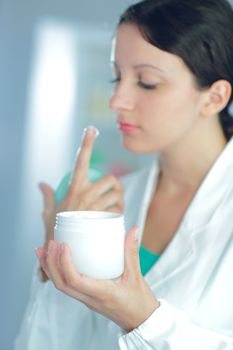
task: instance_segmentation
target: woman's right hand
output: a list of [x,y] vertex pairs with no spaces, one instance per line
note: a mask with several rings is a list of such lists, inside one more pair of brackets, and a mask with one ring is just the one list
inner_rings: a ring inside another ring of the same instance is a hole
[[[80,150],[78,152],[71,181],[68,192],[62,202],[58,204],[55,203],[55,192],[47,183],[40,183],[39,187],[43,195],[44,203],[43,214],[43,218],[45,230],[45,238],[44,247],[46,252],[47,250],[49,241],[54,239],[54,228],[56,216],[58,212],[68,211],[85,210],[110,211],[117,212],[123,212],[123,189],[118,179],[111,175],[104,176],[104,177],[94,183],[89,183],[88,176],[91,156],[96,136],[97,130],[93,127],[86,128],[86,130]],[[47,277],[41,269],[41,281],[47,281]]]

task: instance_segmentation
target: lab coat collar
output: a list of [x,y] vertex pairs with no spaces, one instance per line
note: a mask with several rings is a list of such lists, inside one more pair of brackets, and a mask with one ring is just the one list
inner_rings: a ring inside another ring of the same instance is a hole
[[[220,210],[222,202],[224,202],[224,198],[232,191],[233,187],[233,137],[227,144],[221,154],[215,162],[204,179],[195,196],[188,208],[185,214],[182,222],[174,237],[163,253],[159,260],[146,275],[145,278],[148,282],[153,287],[158,291],[164,293],[164,287],[166,290],[166,285],[165,281],[170,278],[185,267],[195,257],[196,241],[195,235],[199,232],[212,232],[207,229],[212,223],[212,219],[216,217],[217,211]],[[157,160],[152,168],[149,176],[146,190],[152,194],[157,182],[159,171],[159,163]],[[146,212],[144,203],[143,219],[145,223]],[[149,205],[149,196],[148,193],[144,202]]]
[[188,208],[184,216],[183,223],[184,226],[192,230],[193,234],[198,231],[204,226],[208,225],[212,220],[216,214],[219,209],[221,208],[221,204],[232,189],[233,181],[233,136],[228,142],[220,155],[216,160],[207,174],[203,180],[198,190]]
[[[233,181],[233,136],[228,142],[220,155],[216,160],[203,180],[199,188],[189,206],[183,218],[182,225],[194,232],[198,230],[209,223],[218,209],[220,209],[221,201],[232,189]],[[144,225],[147,212],[150,201],[156,187],[160,171],[159,158],[157,155],[156,160],[152,165],[149,174],[145,190],[141,208],[141,213],[138,224],[142,228]]]

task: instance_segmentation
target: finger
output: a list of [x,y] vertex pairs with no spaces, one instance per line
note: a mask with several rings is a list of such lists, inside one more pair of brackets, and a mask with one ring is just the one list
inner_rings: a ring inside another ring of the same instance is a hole
[[53,241],[50,241],[48,254],[47,255],[47,259],[45,268],[50,277],[51,280],[54,284],[57,289],[82,302],[88,306],[91,307],[93,304],[92,300],[85,295],[76,290],[75,290],[69,286],[66,282],[61,269],[60,268],[59,254],[60,246],[57,242]]
[[82,193],[82,198],[79,198],[80,207],[86,208],[90,207],[90,205],[98,200],[102,195],[106,194],[111,191],[115,191],[119,193],[122,197],[122,203],[123,201],[123,189],[120,183],[114,176],[110,175],[109,175],[97,181],[89,187],[87,191]]
[[[76,205],[76,210],[103,210],[109,206],[118,205],[123,206],[123,190],[121,185],[115,177],[111,176],[106,176],[105,178],[100,180],[88,187],[87,191],[82,191],[78,199],[78,202],[76,198]],[[110,204],[104,205],[105,199],[102,199],[103,195],[111,194],[106,198],[107,202],[109,200]],[[100,201],[100,203],[96,202]],[[118,197],[115,199],[113,198]]]
[[42,248],[37,248],[36,247],[35,252],[39,260],[40,264],[40,271],[41,275],[40,276],[41,282],[45,282],[50,278],[48,268],[47,270],[46,257],[46,253],[44,249]]
[[52,210],[53,210],[54,206],[55,206],[54,195],[54,191],[48,184],[44,183],[40,183],[39,185],[39,189],[41,190],[43,196],[44,204],[44,214],[46,214]]
[[49,279],[49,278],[41,266],[40,265],[39,273],[39,277],[41,282],[44,283],[48,281]]
[[125,241],[125,272],[128,276],[137,277],[141,275],[140,264],[138,246],[138,239],[137,235],[139,230],[138,227],[132,227],[128,233],[127,233]]
[[44,259],[44,249],[42,248],[37,248],[36,247],[35,252],[40,262],[39,275],[40,281],[43,282],[43,283],[48,281],[49,280],[49,276],[46,273],[42,266],[42,264],[41,260]]
[[110,191],[97,199],[96,202],[92,203],[91,207],[90,205],[90,210],[100,210],[104,211],[110,208],[115,207],[123,208],[123,201],[122,194],[118,192],[114,191]]
[[56,241],[50,240],[46,259],[46,268],[50,278],[53,282],[57,289],[62,290],[64,289],[65,282],[60,269],[59,267],[58,256],[59,258],[59,253],[58,248],[59,250],[59,245]]
[[79,273],[76,268],[72,261],[71,254],[70,250],[67,244],[63,243],[62,245],[62,249],[60,253],[60,259],[61,269],[63,272],[64,278],[69,286],[85,295],[95,299],[100,299],[108,294],[110,294],[110,290],[112,290],[113,282],[108,280],[98,280]]
[[104,194],[105,193],[111,191],[109,190],[114,190],[120,192],[122,195],[123,197],[123,188],[120,182],[115,176],[111,175],[107,175],[97,181],[94,184],[93,183],[90,191],[91,195],[92,195],[96,193],[96,196],[99,196]]
[[119,213],[123,213],[124,210],[124,206],[120,207],[122,206],[111,206],[113,207],[106,208],[105,211],[110,212]]
[[78,153],[74,169],[73,171],[71,183],[69,189],[68,195],[74,193],[76,193],[81,186],[82,190],[84,185],[85,186],[89,183],[88,178],[90,163],[92,152],[95,140],[98,135],[99,131],[96,128],[92,127],[88,127],[88,128],[84,130],[85,135],[84,136],[82,144],[79,152]]
[[[52,275],[50,272],[46,262],[46,258],[47,254],[43,248],[39,248],[35,249],[36,254],[40,261],[41,267],[46,277],[45,276],[46,279],[41,281],[43,282],[47,281],[49,278],[54,283],[57,288],[72,297],[76,299],[77,299],[83,303],[88,307],[96,310],[97,306],[96,301],[93,299],[88,297],[88,296],[78,292],[79,291],[75,291],[67,285],[65,284],[64,279],[63,277],[60,277],[61,271],[60,273],[59,268],[55,273],[53,269],[52,270]],[[49,254],[56,254],[55,249],[59,250],[59,246],[54,242],[55,243],[50,244],[50,250]],[[50,271],[51,269],[51,262],[49,258],[50,264]],[[53,257],[54,260],[58,259],[55,257]],[[57,266],[57,261],[56,264]]]

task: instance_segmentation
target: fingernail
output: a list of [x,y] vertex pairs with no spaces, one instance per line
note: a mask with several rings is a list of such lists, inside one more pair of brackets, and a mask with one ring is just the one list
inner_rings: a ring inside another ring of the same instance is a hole
[[92,126],[88,126],[88,129],[94,129],[95,131],[95,138],[97,138],[98,137],[100,133],[98,129],[96,127]]
[[84,128],[81,140],[81,144],[82,143],[87,133],[91,132],[91,134],[94,130],[95,134],[95,138],[97,138],[98,137],[100,133],[98,129],[96,127],[89,125],[91,126],[89,126],[85,128]]

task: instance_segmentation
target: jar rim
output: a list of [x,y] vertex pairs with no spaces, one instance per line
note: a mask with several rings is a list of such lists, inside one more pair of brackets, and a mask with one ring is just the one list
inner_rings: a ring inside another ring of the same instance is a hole
[[119,219],[123,219],[123,213],[119,213],[107,211],[85,211],[79,210],[81,211],[69,211],[61,212],[57,213],[56,218],[57,221],[61,221],[74,220],[74,221],[79,220],[91,220],[89,219],[98,220],[106,220],[111,219],[109,220]]

